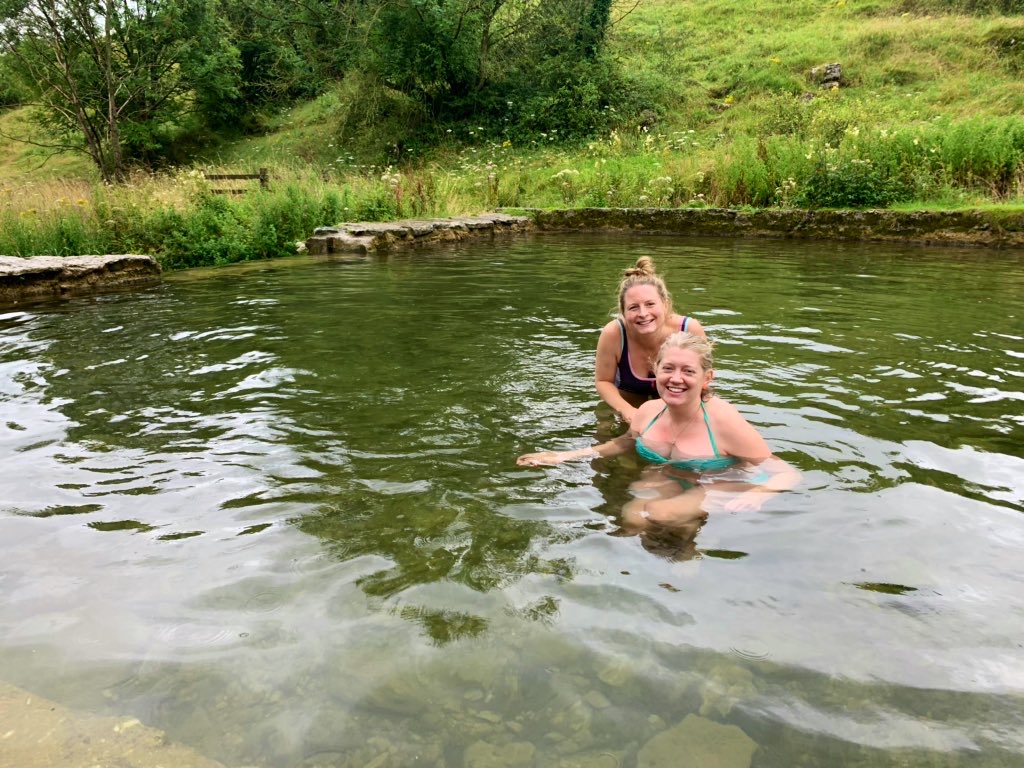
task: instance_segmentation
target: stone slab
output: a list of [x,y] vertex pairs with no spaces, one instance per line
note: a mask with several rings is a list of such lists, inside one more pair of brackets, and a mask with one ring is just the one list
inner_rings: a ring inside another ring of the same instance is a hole
[[528,231],[532,226],[532,218],[524,216],[517,216],[501,213],[490,213],[477,216],[432,220],[402,220],[390,222],[348,222],[329,227],[319,227],[305,243],[307,252],[314,255],[349,254],[367,254],[379,251],[424,246],[446,242],[458,241],[471,237],[492,236],[503,233]]
[[158,262],[150,256],[137,255],[58,257],[54,256],[18,257],[0,256],[0,306],[12,306],[29,303],[60,300],[76,296],[154,285],[160,281],[161,270]]

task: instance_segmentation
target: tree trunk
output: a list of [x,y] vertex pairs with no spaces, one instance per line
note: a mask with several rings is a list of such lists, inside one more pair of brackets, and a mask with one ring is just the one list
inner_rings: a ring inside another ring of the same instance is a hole
[[110,20],[114,12],[112,0],[106,0],[104,20],[104,76],[107,93],[107,134],[109,171],[113,181],[123,181],[125,176],[123,158],[120,142],[119,125],[119,108],[117,102],[117,90],[113,75],[112,46],[110,27]]

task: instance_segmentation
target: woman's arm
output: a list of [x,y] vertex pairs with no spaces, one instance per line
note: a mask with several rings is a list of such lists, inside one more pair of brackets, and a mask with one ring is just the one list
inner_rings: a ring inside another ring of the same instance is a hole
[[517,465],[522,466],[556,465],[568,461],[585,458],[610,457],[623,453],[632,448],[635,441],[635,435],[631,432],[598,445],[584,448],[566,451],[547,451],[524,454],[517,459]]
[[732,404],[720,397],[714,396],[704,404],[709,415],[710,425],[720,452],[726,455],[733,456],[752,463],[758,463],[771,456],[771,450],[761,435]]
[[714,398],[716,405],[714,409],[715,417],[712,423],[720,452],[739,458],[752,465],[760,473],[768,476],[749,490],[730,500],[724,507],[729,511],[755,511],[761,508],[765,501],[776,493],[792,489],[798,485],[802,478],[799,472],[786,462],[773,454],[761,435],[739,412],[734,406],[720,398]]
[[770,475],[767,479],[731,499],[725,503],[724,510],[731,512],[737,512],[758,511],[768,499],[778,493],[789,490],[798,485],[802,478],[801,474],[784,460],[773,455],[755,465],[757,471]]
[[622,331],[617,321],[612,320],[602,330],[598,342],[595,363],[595,385],[598,395],[621,416],[630,425],[637,409],[624,398],[615,383],[616,374],[622,347]]
[[[524,466],[552,465],[576,459],[617,456],[633,449],[640,430],[631,427],[626,433],[599,445],[567,451],[547,451],[525,454],[517,459],[517,465]],[[653,400],[645,403],[636,410],[639,414],[638,423],[645,423],[652,418],[661,408],[664,404],[659,400]]]

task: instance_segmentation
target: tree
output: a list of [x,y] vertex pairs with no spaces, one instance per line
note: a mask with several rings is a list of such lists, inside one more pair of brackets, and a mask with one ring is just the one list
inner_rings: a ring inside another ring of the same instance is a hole
[[238,54],[224,36],[224,28],[210,0],[0,0],[0,41],[8,61],[34,95],[37,120],[63,139],[47,145],[56,150],[83,150],[89,155],[105,182],[122,180],[130,165],[158,160],[166,146],[189,131],[215,120],[237,89]]
[[611,0],[380,0],[368,43],[368,65],[386,85],[420,103],[435,121],[490,120],[531,132],[566,129],[576,135],[591,132],[618,84],[613,63],[603,58],[603,47],[610,23]]
[[351,61],[361,50],[360,22],[367,10],[363,0],[292,0],[288,3],[277,0],[220,0],[220,9],[231,29],[231,35],[239,50],[242,64],[241,101],[245,108],[280,105],[320,93],[333,82],[343,77]]

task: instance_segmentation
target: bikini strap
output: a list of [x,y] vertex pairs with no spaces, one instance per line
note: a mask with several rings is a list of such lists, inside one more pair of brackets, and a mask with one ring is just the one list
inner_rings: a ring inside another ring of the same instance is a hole
[[667,409],[667,405],[663,407],[663,408],[649,423],[640,434],[640,437],[647,432],[650,428]]
[[720,456],[712,430],[710,425],[708,413],[707,412],[703,401],[701,401],[700,406],[703,413],[703,417],[705,422],[710,442],[715,458],[719,458]]
[[680,329],[681,331],[686,332],[690,317],[684,315],[683,318]]
[[617,317],[616,320],[619,325],[620,329],[621,338],[620,351],[620,359],[625,350],[626,340],[626,336],[625,327],[623,322],[621,318]]

